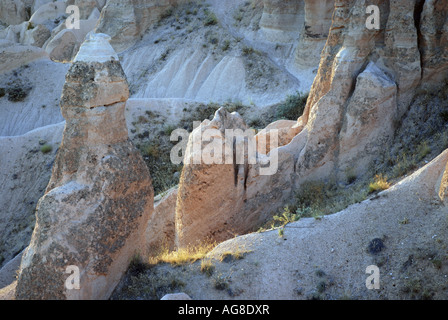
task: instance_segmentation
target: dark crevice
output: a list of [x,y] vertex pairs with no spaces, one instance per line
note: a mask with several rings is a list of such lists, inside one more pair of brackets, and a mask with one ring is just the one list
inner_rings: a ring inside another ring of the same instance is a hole
[[417,47],[419,51],[420,55],[420,60],[421,74],[420,79],[424,78],[423,77],[424,67],[424,50],[422,47],[422,43],[421,24],[422,14],[423,10],[426,0],[416,0],[415,6],[414,9],[414,22],[417,34]]

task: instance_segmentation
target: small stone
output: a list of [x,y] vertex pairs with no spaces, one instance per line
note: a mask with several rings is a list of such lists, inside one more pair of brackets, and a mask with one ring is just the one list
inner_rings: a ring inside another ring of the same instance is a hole
[[383,242],[381,239],[377,238],[375,238],[369,243],[368,248],[369,253],[373,254],[377,254],[382,251],[385,247]]
[[187,294],[183,293],[176,293],[174,294],[168,294],[162,297],[161,300],[193,300]]

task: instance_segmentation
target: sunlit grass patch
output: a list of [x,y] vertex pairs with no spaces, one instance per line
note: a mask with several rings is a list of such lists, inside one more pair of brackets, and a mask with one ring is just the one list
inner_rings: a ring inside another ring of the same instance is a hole
[[370,194],[371,193],[372,193],[389,189],[391,185],[387,180],[387,178],[380,174],[375,176],[374,181],[370,183],[368,189]]
[[190,246],[185,248],[181,248],[171,252],[168,248],[162,248],[158,254],[154,256],[149,258],[149,264],[156,265],[162,263],[166,263],[174,265],[181,265],[193,263],[199,260],[204,258],[210,251],[216,247],[216,242],[210,242],[212,243],[207,242],[196,246]]

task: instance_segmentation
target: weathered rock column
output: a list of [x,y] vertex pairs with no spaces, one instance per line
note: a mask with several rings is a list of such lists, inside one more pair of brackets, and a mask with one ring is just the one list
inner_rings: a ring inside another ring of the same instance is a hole
[[[102,34],[90,34],[80,50],[66,77],[61,103],[62,112],[66,122],[63,138],[53,169],[52,176],[45,194],[40,200],[37,207],[37,221],[31,242],[23,257],[16,292],[16,299],[107,299],[128,267],[128,263],[143,243],[146,226],[153,209],[153,190],[148,169],[138,152],[129,140],[124,114],[124,110],[129,94],[127,81],[117,56],[109,43],[109,36]],[[79,290],[77,286],[77,271],[79,271]]]
[[[175,215],[176,231],[176,248],[186,248],[209,242],[221,242],[231,238],[257,230],[284,203],[285,199],[290,199],[294,163],[292,155],[288,151],[271,150],[275,149],[274,137],[265,132],[263,137],[254,137],[239,113],[229,113],[222,107],[216,112],[212,121],[206,120],[190,134],[184,160],[184,166],[179,185]],[[268,155],[260,149],[271,149]]]

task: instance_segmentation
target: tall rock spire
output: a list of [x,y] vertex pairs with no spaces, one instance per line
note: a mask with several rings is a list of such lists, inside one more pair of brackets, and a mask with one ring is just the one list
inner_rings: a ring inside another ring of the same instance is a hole
[[124,109],[129,95],[128,84],[117,56],[108,41],[109,37],[104,34],[90,34],[82,46],[67,74],[61,101],[62,113],[66,121],[63,139],[53,168],[52,176],[45,194],[40,200],[37,207],[37,221],[31,242],[23,257],[16,292],[16,299],[107,299],[128,267],[129,262],[142,244],[145,228],[153,209],[153,191],[149,171],[140,155],[129,140],[124,114]]

